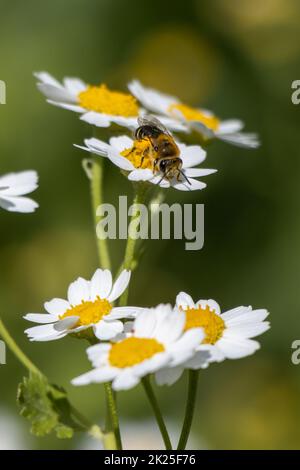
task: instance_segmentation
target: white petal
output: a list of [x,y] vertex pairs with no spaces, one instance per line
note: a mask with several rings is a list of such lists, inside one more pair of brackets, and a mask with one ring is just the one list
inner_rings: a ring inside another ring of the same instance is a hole
[[177,183],[177,182],[171,185],[175,188],[175,189],[183,191],[188,191],[201,190],[206,188],[207,184],[192,178],[189,178],[189,182],[183,182]]
[[102,320],[95,325],[94,326],[94,332],[96,337],[101,340],[108,340],[112,339],[118,334],[120,334],[123,330],[124,326],[122,322],[117,320],[113,321],[108,321]]
[[227,358],[232,359],[236,359],[240,358],[245,357],[252,354],[260,348],[260,344],[256,341],[249,339],[240,339],[236,338],[236,339],[231,338],[229,339],[225,338],[221,338],[217,343],[218,348],[222,351]]
[[93,366],[93,367],[97,368],[105,366],[106,363],[107,365],[107,359],[109,351],[111,348],[111,344],[109,343],[99,343],[88,348],[87,351],[87,355]]
[[141,103],[144,107],[154,112],[164,114],[168,114],[169,106],[178,102],[177,98],[170,95],[164,94],[153,89],[144,87],[139,81],[133,80],[127,85],[130,91]]
[[[180,355],[183,350],[190,350],[195,351],[196,349],[201,343],[205,336],[204,332],[202,328],[191,328],[183,333],[179,340],[169,347],[170,351],[171,351],[176,362],[180,359]],[[174,364],[174,361],[171,362]]]
[[84,113],[85,110],[82,107],[75,104],[62,102],[59,102],[48,99],[47,101],[48,103],[60,108],[65,109],[78,113]]
[[78,305],[82,303],[82,301],[86,301],[90,300],[90,282],[80,277],[77,280],[70,284],[69,288],[68,289],[68,299],[71,305],[74,306]]
[[95,153],[102,156],[108,156],[108,153],[110,149],[110,145],[105,142],[95,138],[91,138],[89,139],[85,139],[84,142],[85,144],[91,152]]
[[150,180],[153,176],[153,172],[149,169],[135,169],[137,170],[133,170],[128,176],[128,179],[131,181],[146,181]]
[[160,369],[170,363],[171,356],[168,351],[163,351],[165,352],[158,353],[153,356],[149,359],[145,360],[137,365],[133,366],[133,370],[134,374],[140,377],[144,377],[146,375],[150,373],[152,373]]
[[[200,300],[196,302],[196,307],[200,306],[204,309],[208,306],[210,310],[211,310],[217,314],[220,315],[221,311],[220,307],[218,303],[212,299],[208,299],[206,300]],[[222,317],[223,319],[223,314]]]
[[244,125],[243,121],[236,119],[232,119],[228,120],[225,120],[221,122],[219,127],[218,130],[218,134],[230,134],[235,133],[243,129]]
[[152,309],[145,309],[143,313],[142,311],[138,316],[134,322],[134,328],[135,336],[138,337],[151,338],[155,330],[156,324],[156,317]]
[[109,141],[110,145],[119,153],[127,149],[130,149],[133,145],[133,140],[129,137],[125,135],[121,135],[123,136],[113,137],[111,137]]
[[186,310],[188,308],[194,308],[195,305],[194,304],[192,297],[188,294],[184,292],[181,292],[177,295],[176,300],[176,304],[179,309],[180,307],[184,310]]
[[90,112],[86,112],[79,118],[82,120],[92,125],[94,125],[98,127],[106,128],[110,126],[111,122],[109,118],[106,114],[100,113],[93,111],[88,111]]
[[108,298],[109,301],[112,302],[121,296],[122,294],[126,289],[129,283],[131,275],[131,271],[127,270],[123,270],[115,282],[114,282],[112,290]]
[[2,197],[1,195],[0,200],[0,207],[11,212],[30,213],[34,212],[39,206],[35,201],[29,198],[21,197]]
[[222,317],[226,322],[226,326],[235,326],[240,324],[261,322],[265,320],[269,314],[268,310],[262,309],[252,310],[251,307],[238,307],[238,308],[222,313]]
[[125,307],[114,307],[110,313],[105,317],[107,322],[108,321],[129,318],[134,318],[143,311],[145,310],[144,308],[140,307],[135,307],[127,306]]
[[177,312],[171,312],[164,320],[160,322],[155,335],[156,335],[157,340],[167,344],[171,343],[175,341],[182,335],[186,319],[185,314],[179,311]]
[[101,299],[107,299],[111,291],[112,287],[112,276],[110,271],[108,270],[97,269],[92,278],[90,287],[91,291],[91,300],[95,300],[98,295]]
[[240,338],[238,337],[247,338],[252,338],[264,333],[265,332],[270,329],[270,323],[268,322],[259,322],[261,323],[256,323],[242,324],[234,326],[231,326],[225,330],[224,331],[223,338],[235,337]]
[[131,162],[128,159],[121,155],[114,149],[112,151],[111,147],[108,153],[108,157],[113,164],[126,171],[133,171],[135,168]]
[[60,82],[47,72],[43,71],[39,72],[36,72],[33,74],[40,82],[54,86],[58,87],[59,88],[64,88],[62,84]]
[[206,156],[206,151],[201,148],[202,147],[196,145],[188,146],[184,145],[186,144],[178,144],[179,147],[181,152],[181,158],[183,163],[183,167],[184,169],[192,167],[200,164],[205,160]]
[[156,372],[155,375],[155,379],[157,384],[161,386],[162,385],[173,385],[181,376],[184,370],[183,367],[178,366],[180,367],[166,368],[162,369]]
[[0,177],[0,187],[6,188],[0,190],[0,194],[4,196],[18,196],[27,194],[35,190],[38,186],[38,175],[36,171],[32,170],[28,170],[17,173],[11,173],[4,175]]
[[73,326],[75,326],[79,319],[79,317],[77,316],[70,316],[60,320],[54,324],[54,329],[59,332],[66,331],[64,330],[72,329]]
[[127,390],[132,388],[136,386],[139,382],[139,378],[132,374],[132,373],[131,369],[125,369],[125,370],[118,374],[114,380],[113,379],[112,386],[113,390],[117,391],[122,390]]
[[247,133],[249,134],[244,133],[222,134],[216,133],[216,137],[217,137],[221,140],[236,146],[239,147],[245,148],[254,149],[258,148],[260,146],[260,142],[256,133]]
[[202,351],[197,351],[194,356],[185,363],[185,367],[190,369],[197,370],[201,368],[206,368],[211,358],[211,355],[209,351],[200,350]]
[[59,336],[59,334],[54,328],[54,324],[48,324],[44,325],[41,325],[33,327],[30,328],[25,330],[25,334],[31,339],[36,341],[40,341],[43,337]]
[[116,369],[114,368],[106,367],[108,368],[95,369],[90,371],[75,378],[71,381],[72,385],[78,386],[83,385],[85,385],[93,383],[99,383],[108,382],[112,380],[116,375]]
[[50,301],[44,303],[44,306],[45,310],[51,314],[56,315],[58,316],[63,314],[71,307],[68,301],[59,298],[55,298]]
[[45,314],[27,313],[23,318],[27,320],[32,322],[44,324],[56,322],[57,320],[57,315]]
[[43,336],[35,338],[28,338],[33,342],[42,342],[55,341],[64,338],[66,335],[67,337],[68,332],[65,331],[65,332],[60,333],[56,332],[56,334],[52,334],[48,336]]
[[73,95],[77,95],[83,91],[85,91],[87,88],[87,84],[80,79],[73,77],[65,77],[63,81],[65,88]]
[[64,88],[55,86],[51,84],[39,83],[38,82],[37,87],[42,94],[43,94],[49,99],[55,102],[66,103],[76,103],[77,101],[77,97]]
[[187,168],[184,172],[184,174],[188,177],[200,177],[209,175],[214,173],[218,171],[216,169],[212,169],[194,168]]

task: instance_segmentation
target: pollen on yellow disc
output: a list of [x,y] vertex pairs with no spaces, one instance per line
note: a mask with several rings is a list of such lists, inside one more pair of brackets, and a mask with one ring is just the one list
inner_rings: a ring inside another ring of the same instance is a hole
[[223,320],[220,315],[217,315],[214,311],[210,310],[209,305],[204,308],[200,307],[196,308],[189,308],[185,311],[186,315],[186,319],[185,330],[202,327],[205,333],[205,337],[202,343],[205,344],[215,344],[222,336],[223,332],[225,328],[225,324]]
[[135,140],[132,147],[121,152],[121,155],[128,159],[134,166],[136,168],[145,169],[149,169],[153,170],[154,161],[157,154],[152,147],[151,142],[147,139],[142,140]]
[[60,320],[72,316],[77,316],[80,318],[75,326],[84,326],[97,323],[106,315],[109,314],[112,309],[112,306],[109,301],[105,299],[100,299],[99,297],[94,301],[82,301],[80,305],[73,306],[69,309],[62,315],[59,316]]
[[149,359],[156,354],[164,351],[165,349],[163,345],[155,339],[130,337],[132,338],[127,338],[117,343],[112,344],[111,349],[109,353],[109,362],[111,366],[120,368],[124,368],[128,367],[133,366],[142,362],[147,359]]
[[88,86],[87,89],[79,93],[78,98],[80,106],[88,110],[115,116],[132,117],[138,116],[139,108],[136,99],[130,94],[117,91],[110,91],[104,83],[99,86]]
[[198,121],[200,122],[210,129],[214,131],[218,130],[220,123],[219,119],[215,116],[206,114],[197,109],[188,106],[184,104],[173,104],[169,107],[169,111],[172,115],[177,110],[181,112],[185,119],[189,121]]

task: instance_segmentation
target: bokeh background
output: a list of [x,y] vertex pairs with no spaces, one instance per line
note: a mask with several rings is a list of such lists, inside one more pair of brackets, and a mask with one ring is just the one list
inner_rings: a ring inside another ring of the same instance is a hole
[[[291,342],[300,337],[299,280],[300,199],[299,184],[299,140],[300,108],[291,104],[291,82],[300,78],[299,39],[300,5],[298,0],[190,0],[186,1],[96,0],[1,1],[0,58],[0,78],[7,83],[7,104],[0,107],[0,173],[32,168],[40,173],[40,187],[34,195],[41,208],[33,215],[10,214],[2,210],[0,220],[0,309],[7,326],[24,350],[52,381],[66,387],[73,403],[92,419],[101,422],[104,415],[101,386],[92,386],[76,389],[69,384],[70,379],[90,367],[84,353],[86,344],[70,338],[45,344],[29,343],[22,332],[29,325],[21,318],[24,313],[42,311],[43,301],[58,296],[64,297],[68,284],[79,275],[89,277],[98,266],[87,180],[80,164],[84,154],[72,146],[93,132],[72,113],[48,105],[36,89],[33,71],[46,70],[57,77],[78,76],[92,83],[105,82],[118,89],[124,89],[128,80],[138,78],[145,84],[176,95],[188,103],[213,109],[222,118],[238,117],[246,122],[248,131],[258,131],[263,144],[258,151],[246,151],[217,141],[208,148],[208,167],[218,168],[218,174],[207,178],[208,188],[200,193],[182,194],[169,190],[168,201],[205,203],[205,247],[199,252],[184,251],[184,241],[152,241],[131,284],[131,304],[152,305],[160,302],[173,301],[179,290],[186,290],[196,298],[214,298],[226,309],[243,304],[269,308],[273,328],[261,338],[262,349],[253,357],[212,366],[201,374],[198,401],[191,444],[194,448],[225,449],[300,448],[300,368],[291,363]],[[29,424],[17,414],[16,389],[25,371],[8,351],[7,365],[0,367],[0,447],[41,449],[82,448],[90,445],[79,436],[73,441],[61,441],[52,436],[39,439],[29,435]],[[141,388],[119,394],[119,405],[126,442],[133,447],[161,446],[148,404]],[[174,437],[178,434],[185,400],[186,380],[184,376],[173,388],[159,388],[157,392]],[[131,194],[130,185],[112,165],[107,165],[105,180],[106,201],[114,202],[118,194]],[[120,241],[111,241],[115,268],[121,259],[124,247]]]

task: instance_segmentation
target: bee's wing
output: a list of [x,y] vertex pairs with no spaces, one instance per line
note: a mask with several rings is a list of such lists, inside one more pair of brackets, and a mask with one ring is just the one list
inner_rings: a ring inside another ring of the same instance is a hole
[[138,118],[138,122],[139,126],[153,126],[157,128],[162,131],[162,132],[170,135],[170,133],[166,127],[155,117],[151,115],[145,115],[143,116],[139,116]]

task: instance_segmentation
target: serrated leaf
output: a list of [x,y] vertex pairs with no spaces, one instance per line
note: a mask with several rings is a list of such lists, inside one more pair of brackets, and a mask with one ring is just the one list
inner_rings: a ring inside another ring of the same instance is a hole
[[31,432],[37,436],[44,436],[55,431],[57,438],[71,438],[75,431],[85,429],[76,422],[72,416],[72,409],[65,392],[62,388],[55,385],[50,385],[45,377],[39,374],[30,373],[29,377],[24,377],[22,382],[19,386],[18,390],[17,401],[20,407],[20,414],[29,420],[31,424]]

